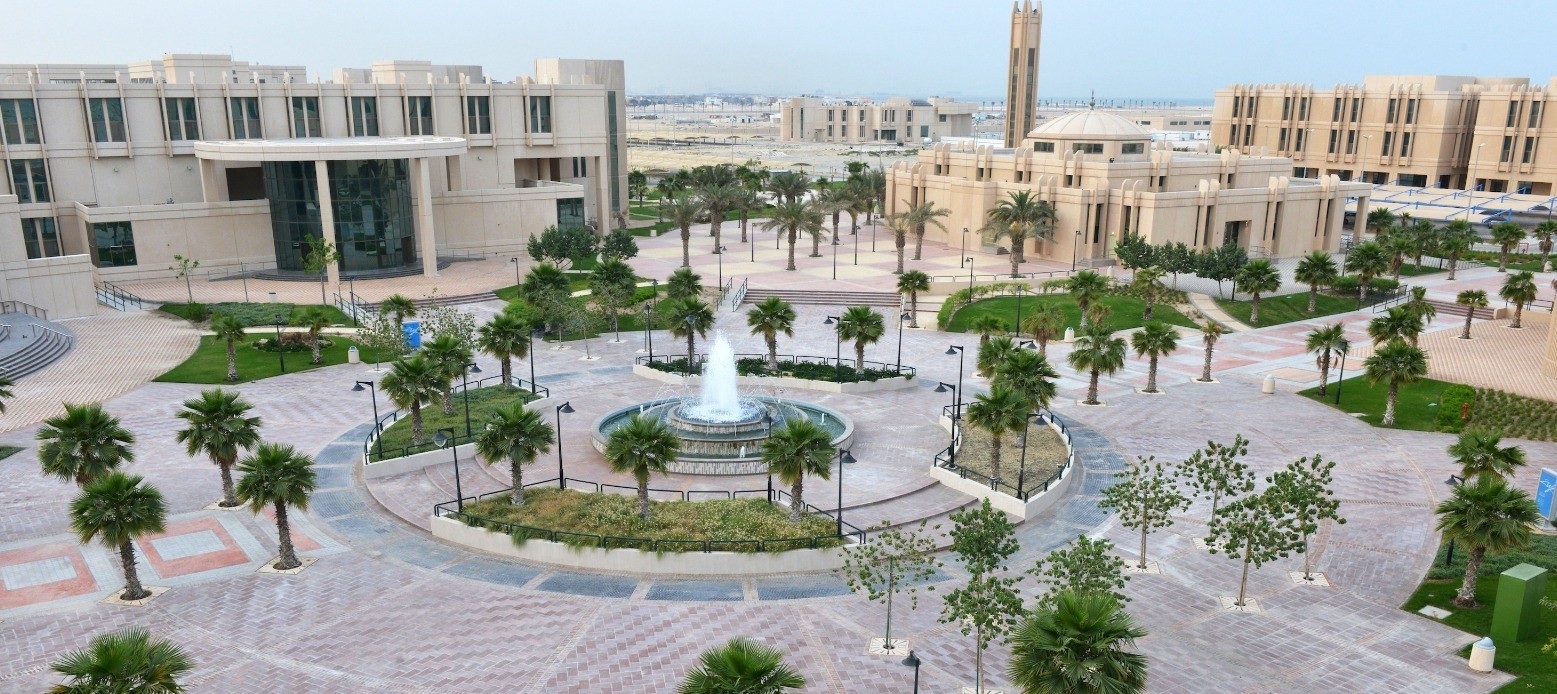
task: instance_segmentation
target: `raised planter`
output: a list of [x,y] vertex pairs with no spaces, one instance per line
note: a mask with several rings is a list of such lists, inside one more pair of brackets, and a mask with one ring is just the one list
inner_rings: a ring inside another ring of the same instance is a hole
[[[788,388],[846,394],[860,394],[913,388],[917,385],[912,377],[895,377],[868,381],[839,383],[779,376],[737,376],[737,386],[748,388]],[[641,364],[634,364],[633,371],[635,375],[664,383],[678,385],[684,383],[693,386],[701,385],[701,375],[686,376],[682,374],[663,371]]]
[[[377,479],[420,470],[432,466],[453,461],[454,457],[447,449],[435,449],[424,452],[375,462],[370,462],[366,453],[360,457],[360,463],[363,468],[365,479]],[[461,461],[474,461],[474,443],[458,445],[455,449]],[[551,405],[551,398],[539,398],[526,403],[526,408],[539,410]],[[371,448],[377,437],[371,436],[366,440],[367,447]]]
[[844,548],[800,549],[766,553],[718,552],[649,552],[632,549],[607,549],[573,546],[562,543],[532,539],[517,545],[509,535],[467,525],[459,521],[434,515],[430,523],[432,534],[441,539],[485,552],[526,561],[588,571],[603,571],[650,575],[715,575],[738,576],[785,573],[807,573],[835,571],[843,565]]
[[[1065,441],[1069,459],[1073,461],[1064,468],[1059,479],[1048,486],[1047,490],[1029,495],[1025,502],[1018,497],[992,489],[986,484],[974,479],[963,478],[957,472],[932,464],[929,475],[938,482],[952,489],[980,499],[989,499],[992,507],[1025,520],[1035,517],[1053,506],[1070,488],[1077,477],[1077,469],[1082,465],[1076,458],[1069,437],[1051,420],[1047,425]],[[950,431],[953,422],[943,415],[940,420],[943,427]]]

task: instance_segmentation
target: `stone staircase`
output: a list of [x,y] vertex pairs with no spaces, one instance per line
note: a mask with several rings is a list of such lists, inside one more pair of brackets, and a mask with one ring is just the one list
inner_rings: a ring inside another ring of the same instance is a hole
[[[1470,309],[1466,306],[1454,302],[1430,299],[1425,302],[1434,307],[1440,315],[1446,315],[1465,316]],[[1478,308],[1474,310],[1473,318],[1477,320],[1491,320],[1494,316],[1493,308]]]
[[791,290],[748,288],[743,303],[758,303],[772,295],[796,305],[864,306],[896,308],[901,304],[900,294],[890,292],[804,290]]
[[74,345],[75,339],[73,335],[56,324],[19,313],[0,315],[0,375],[16,381],[42,370],[66,355]]

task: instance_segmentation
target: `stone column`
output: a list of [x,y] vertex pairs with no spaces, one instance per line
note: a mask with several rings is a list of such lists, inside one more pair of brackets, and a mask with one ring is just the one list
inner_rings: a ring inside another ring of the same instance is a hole
[[1354,226],[1354,244],[1362,242],[1367,225],[1367,217],[1370,211],[1370,196],[1364,195],[1358,197]]
[[416,234],[420,242],[420,253],[424,269],[424,276],[430,279],[438,277],[436,250],[436,240],[432,208],[430,168],[427,157],[411,159],[413,184],[413,192],[417,209],[416,216]]
[[220,202],[221,195],[216,174],[216,166],[214,160],[204,159],[198,159],[199,170],[203,201],[207,203]]
[[[333,211],[333,202],[329,183],[328,162],[324,160],[315,160],[317,193],[320,215],[322,239],[339,253],[339,245]],[[338,292],[340,283],[340,262],[329,264],[327,271],[327,281],[332,291]]]

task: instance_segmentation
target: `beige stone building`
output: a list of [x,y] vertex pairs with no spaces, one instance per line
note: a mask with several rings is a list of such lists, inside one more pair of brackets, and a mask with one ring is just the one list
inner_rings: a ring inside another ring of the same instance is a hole
[[1023,0],[1020,4],[1013,2],[1009,42],[1010,47],[1006,99],[1005,147],[1013,149],[1038,122],[1038,83],[1042,22],[1042,1]]
[[475,66],[440,66],[420,61],[378,61],[369,68],[337,70],[332,81],[309,81],[301,66],[258,66],[219,55],[168,55],[159,60],[116,66],[60,65],[0,67],[0,158],[7,174],[0,190],[0,299],[32,302],[62,317],[90,312],[93,282],[169,276],[174,254],[200,259],[202,273],[301,272],[307,251],[329,241],[343,257],[330,276],[417,272],[436,275],[436,258],[519,253],[530,236],[550,225],[595,223],[608,229],[625,207],[625,80],[621,61],[541,60],[533,77],[494,82]]
[[1214,108],[1213,141],[1220,146],[1244,149],[1264,148],[1293,159],[1295,176],[1333,175],[1378,184],[1550,195],[1557,193],[1557,117],[1547,114],[1550,97],[1557,89],[1557,77],[1547,87],[1533,86],[1527,78],[1495,78],[1430,75],[1366,76],[1361,84],[1319,89],[1299,84],[1239,84],[1217,91]]
[[973,133],[973,116],[979,105],[936,96],[926,100],[895,97],[878,103],[865,100],[835,100],[812,97],[795,97],[780,105],[780,136],[783,141],[861,144],[870,143],[918,143],[935,142],[945,137],[970,137]]

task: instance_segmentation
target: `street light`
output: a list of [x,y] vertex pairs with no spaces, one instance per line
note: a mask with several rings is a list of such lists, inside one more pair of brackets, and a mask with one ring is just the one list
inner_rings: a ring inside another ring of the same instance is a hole
[[[767,477],[767,497],[768,503],[772,506],[774,502],[774,498],[773,475],[771,467],[769,467]],[[774,420],[771,411],[765,411],[762,420],[766,428],[766,434],[769,439],[772,435],[772,427]]]
[[727,250],[727,248],[723,246],[717,246],[714,253],[718,258],[718,277],[719,275],[718,283],[721,288],[724,286],[722,274],[722,263],[723,251]]
[[958,263],[960,268],[964,266],[963,264],[971,260],[970,258],[966,258],[967,241],[970,231],[968,227],[964,227],[962,231],[962,248],[961,253],[964,259]]
[[951,417],[952,423],[951,432],[951,436],[948,448],[949,454],[949,462],[952,466],[956,465],[955,461],[956,451],[956,435],[957,421],[956,402],[957,394],[961,389],[944,382],[940,382],[933,392],[940,393],[952,392],[954,395],[954,410]]
[[468,384],[467,377],[469,373],[481,373],[479,366],[474,362],[464,364],[461,375],[462,381],[462,398],[464,402],[466,433],[467,437],[473,436],[468,396]]
[[858,266],[858,257],[859,243],[860,239],[858,235],[858,224],[851,224],[851,230],[853,257],[853,265]]
[[514,266],[516,282],[516,287],[521,284],[520,274],[519,257],[511,257],[510,261]]
[[1078,249],[1082,239],[1082,231],[1078,229],[1075,233],[1075,241],[1073,244],[1073,258],[1071,272],[1074,273],[1077,267],[1077,259]]
[[571,406],[570,402],[565,402],[555,408],[556,424],[557,455],[558,463],[559,488],[566,490],[566,480],[563,467],[562,434],[560,414],[571,413],[575,411]]
[[1016,316],[1015,333],[1017,338],[1020,338],[1022,334],[1022,298],[1025,293],[1025,289],[1019,285],[1016,288],[1017,297],[1016,308]]
[[531,377],[529,390],[534,395],[537,390],[537,386],[535,368],[535,362],[536,354],[533,345],[535,338],[544,336],[544,331],[539,328],[533,328],[529,334],[527,351]]
[[835,236],[831,244],[833,248],[832,261],[832,279],[837,280],[837,267],[838,247],[840,243],[839,239]]
[[966,263],[969,275],[969,282],[970,298],[971,298],[974,282],[974,278],[973,257],[965,257],[964,260]]
[[[456,502],[459,513],[463,514],[463,498],[458,455],[457,444],[450,447],[453,455],[456,489]],[[455,431],[451,426],[438,429],[434,437],[434,442],[437,447],[442,448],[449,445],[455,438]]]
[[[1444,563],[1445,568],[1449,567],[1452,563],[1455,545],[1455,539],[1450,536]],[[1445,482],[1451,489],[1451,490],[1463,484],[1465,480],[1460,476],[1451,474]]]
[[1344,379],[1344,367],[1348,351],[1344,350],[1341,353],[1341,359],[1338,376],[1336,384],[1336,392],[1334,404],[1338,407],[1340,402],[1342,389],[1342,383]]
[[283,325],[283,321],[277,320],[274,324],[276,337],[275,342],[276,349],[280,366],[280,373],[285,375],[284,346],[282,342],[282,336],[281,329]]
[[896,372],[901,375],[901,358],[903,338],[903,325],[911,319],[911,315],[907,312],[900,313],[897,351]]
[[382,441],[382,429],[376,402],[376,383],[372,381],[356,381],[352,391],[359,392],[365,390],[364,385],[369,390],[372,401],[375,429],[379,435],[376,441],[379,458],[383,460]]
[[842,498],[843,486],[843,472],[845,464],[855,464],[856,460],[849,450],[841,448],[838,449],[839,465],[837,492],[837,506],[836,510],[837,536],[843,537],[843,502]]
[[842,319],[836,316],[827,316],[824,325],[835,325],[835,383],[842,384],[841,373],[841,333]]
[[908,656],[900,662],[904,665],[914,668],[914,694],[919,694],[919,673],[921,662],[916,656],[914,651],[910,650]]

